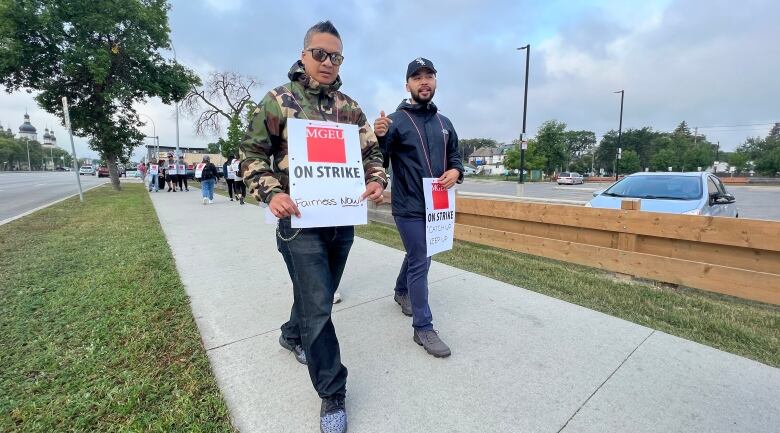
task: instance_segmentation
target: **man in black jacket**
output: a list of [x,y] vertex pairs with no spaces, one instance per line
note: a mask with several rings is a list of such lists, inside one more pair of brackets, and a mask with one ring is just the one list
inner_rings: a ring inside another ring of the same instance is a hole
[[431,260],[427,257],[425,207],[422,178],[438,178],[441,185],[448,189],[463,180],[463,167],[458,148],[458,137],[449,119],[439,113],[436,106],[431,102],[436,90],[436,69],[430,60],[418,57],[408,65],[406,76],[406,90],[410,92],[411,97],[400,104],[395,112],[386,117],[383,111],[376,120],[374,128],[385,158],[385,165],[392,162],[392,212],[406,251],[406,255],[396,282],[394,299],[401,307],[402,313],[413,317],[414,341],[435,357],[448,357],[451,353],[449,347],[440,339],[432,324],[432,316],[428,301],[428,285],[427,278]]

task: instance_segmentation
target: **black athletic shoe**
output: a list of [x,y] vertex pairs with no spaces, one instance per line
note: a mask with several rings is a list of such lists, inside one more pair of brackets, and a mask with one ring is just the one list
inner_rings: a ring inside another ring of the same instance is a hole
[[304,365],[307,365],[306,355],[305,352],[300,344],[291,345],[283,336],[280,336],[279,341],[280,345],[284,348],[292,352],[298,362]]
[[334,397],[332,398],[322,399],[321,412],[321,418],[320,429],[321,433],[347,433],[347,417],[344,397]]

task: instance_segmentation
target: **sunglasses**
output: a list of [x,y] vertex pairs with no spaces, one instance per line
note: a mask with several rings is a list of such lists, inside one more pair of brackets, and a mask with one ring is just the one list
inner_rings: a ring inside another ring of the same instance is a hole
[[333,65],[338,66],[342,64],[344,58],[341,54],[337,53],[329,53],[323,49],[317,48],[307,49],[311,54],[314,59],[319,62],[324,62],[329,56]]

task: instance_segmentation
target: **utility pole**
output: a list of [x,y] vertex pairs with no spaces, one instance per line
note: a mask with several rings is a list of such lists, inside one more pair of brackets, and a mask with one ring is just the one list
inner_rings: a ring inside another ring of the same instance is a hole
[[29,138],[27,137],[25,137],[26,145],[27,149],[28,163],[28,170],[31,171],[32,171],[30,155],[29,148]]
[[520,137],[520,166],[518,183],[523,184],[524,182],[524,167],[525,151],[527,146],[524,141],[524,138],[526,131],[527,97],[528,93],[529,65],[530,55],[530,43],[525,46],[517,49],[526,51],[525,76],[524,93],[523,114],[522,131]]
[[694,132],[694,144],[698,143],[697,142],[698,134],[698,127],[695,127]]
[[617,91],[612,93],[620,93],[621,95],[620,115],[618,140],[617,147],[617,151],[615,163],[615,181],[619,180],[618,179],[619,165],[619,160],[622,159],[622,153],[621,142],[622,130],[623,110],[624,94],[624,90],[620,90],[622,91]]

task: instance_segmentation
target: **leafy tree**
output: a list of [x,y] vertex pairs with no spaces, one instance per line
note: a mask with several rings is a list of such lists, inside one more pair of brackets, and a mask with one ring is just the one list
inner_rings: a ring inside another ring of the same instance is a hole
[[651,162],[651,169],[655,171],[667,171],[668,167],[672,167],[672,170],[680,170],[682,166],[679,156],[671,148],[665,148],[654,155]]
[[594,132],[583,130],[578,131],[565,131],[564,136],[565,148],[567,167],[571,161],[579,157],[585,153],[591,153],[596,144],[596,137]]
[[[46,111],[62,117],[61,97],[67,97],[70,105],[70,118],[74,135],[90,137],[89,144],[106,161],[121,161],[132,153],[133,148],[140,144],[144,136],[137,128],[142,125],[133,106],[157,96],[166,104],[182,99],[192,87],[200,83],[195,74],[178,63],[163,58],[160,51],[169,48],[168,3],[164,0],[42,0],[0,1],[0,81],[9,92],[25,89],[39,92],[35,99]],[[107,164],[114,189],[120,189],[116,164]]]
[[628,149],[622,152],[621,157],[619,161],[619,173],[626,175],[641,171],[641,166],[639,156],[636,151]]
[[[544,156],[539,155],[538,150],[538,142],[534,139],[528,140],[528,148],[525,153],[525,171],[536,170],[543,170],[546,165],[546,160]],[[518,138],[512,142],[513,147],[506,151],[503,163],[506,168],[510,170],[516,170],[520,168],[520,159],[521,153],[519,149],[520,143]]]
[[729,155],[728,162],[730,166],[734,167],[737,172],[739,173],[747,171],[749,158],[746,153],[737,151]]
[[536,152],[545,159],[545,165],[544,169],[546,174],[551,174],[555,169],[563,167],[566,160],[566,139],[565,132],[566,124],[555,120],[550,120],[543,123],[540,127],[535,138],[536,142]]
[[714,155],[713,150],[707,143],[699,143],[688,148],[683,156],[683,165],[687,171],[696,171],[698,167],[705,169],[711,165],[714,161]]

